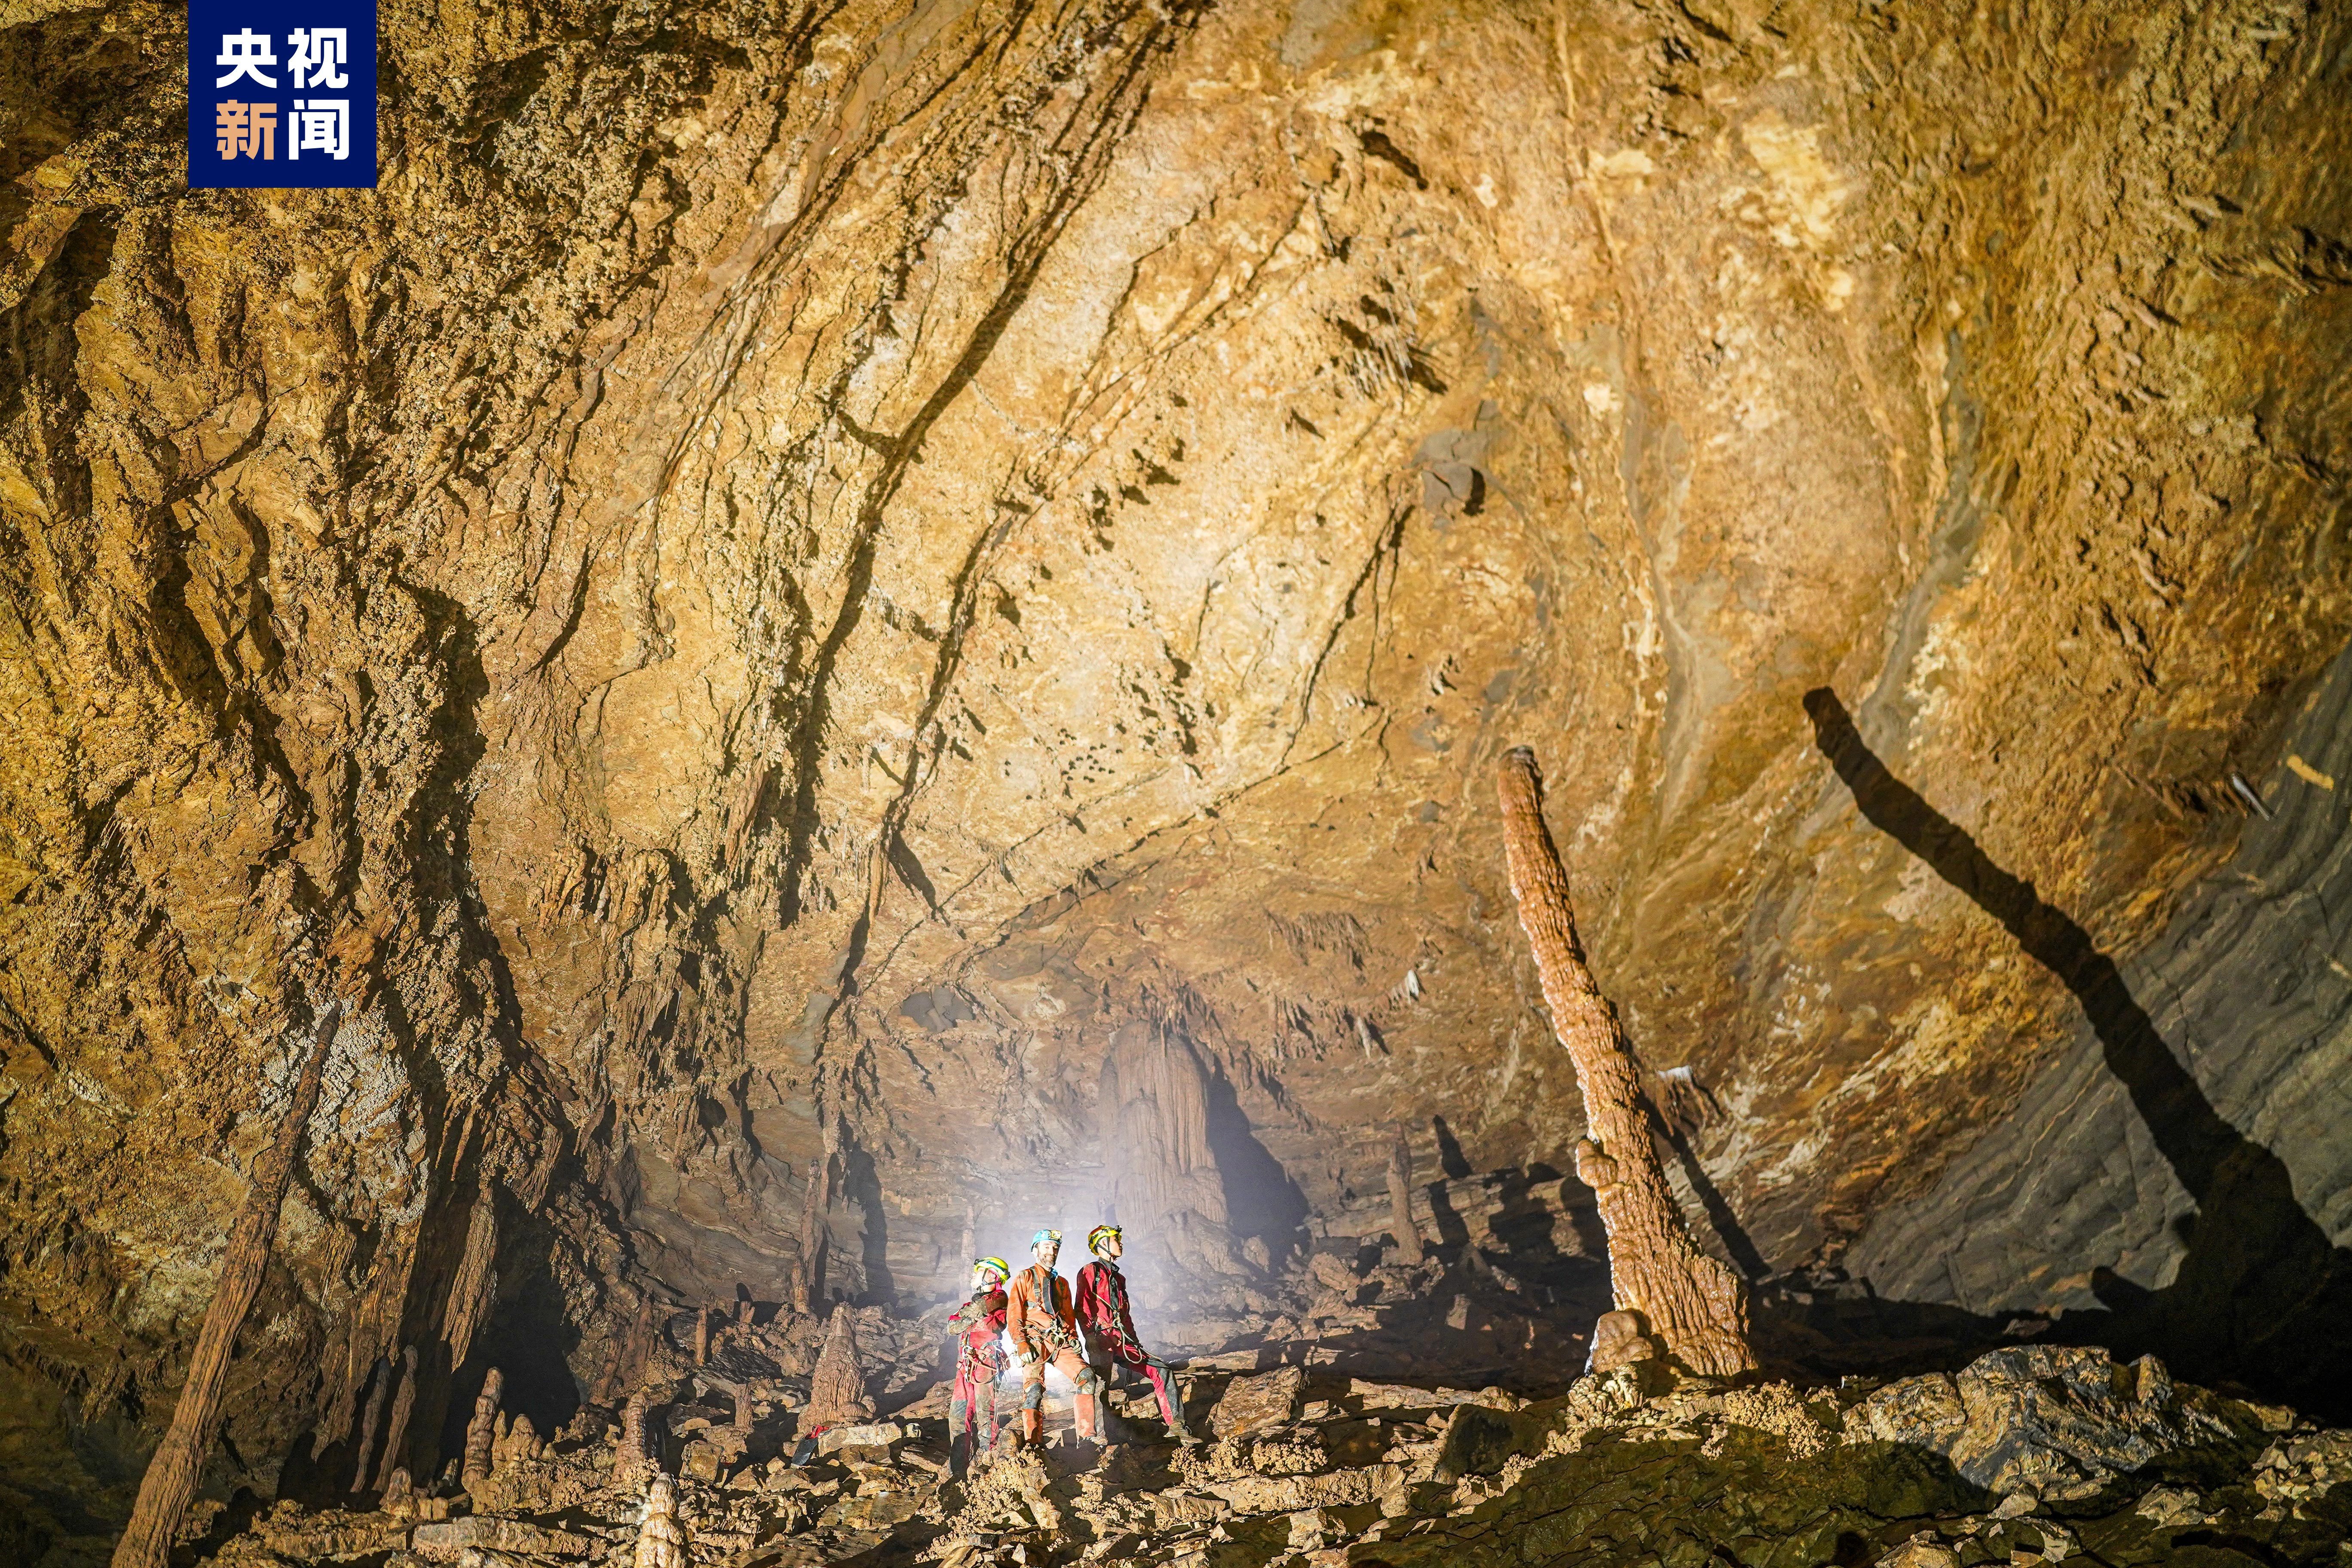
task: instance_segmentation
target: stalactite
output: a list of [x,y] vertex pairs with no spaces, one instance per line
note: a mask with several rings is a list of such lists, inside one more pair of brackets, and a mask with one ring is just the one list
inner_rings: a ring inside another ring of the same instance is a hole
[[451,1282],[444,1320],[444,1340],[450,1346],[452,1369],[463,1365],[474,1334],[493,1292],[496,1231],[495,1205],[489,1183],[485,1178],[478,1188],[459,1267]]
[[356,1455],[356,1467],[351,1489],[353,1493],[364,1492],[372,1467],[373,1447],[380,1419],[383,1411],[394,1368],[389,1358],[379,1358],[374,1366],[370,1391],[362,1419]]
[[112,1557],[113,1568],[165,1568],[172,1545],[197,1486],[218,1413],[236,1335],[259,1288],[278,1226],[280,1210],[307,1125],[317,1104],[324,1064],[343,1015],[341,1000],[329,1004],[273,1142],[253,1164],[251,1185],[226,1243],[218,1283],[205,1316],[172,1420],[142,1479],[132,1513]]
[[827,1337],[812,1378],[804,1427],[852,1424],[870,1417],[874,1406],[866,1396],[856,1339],[853,1310],[845,1304],[834,1310]]
[[635,1489],[647,1463],[645,1431],[646,1412],[645,1394],[640,1390],[630,1394],[624,1410],[622,1426],[614,1458],[614,1486],[625,1490]]
[[375,1357],[393,1349],[404,1311],[422,1232],[421,1221],[413,1220],[392,1226],[378,1252],[364,1297],[351,1313],[341,1355],[332,1359],[331,1393],[321,1399],[328,1413],[312,1436],[313,1458],[350,1432],[367,1370]]
[[[416,1394],[418,1354],[414,1345],[403,1349],[400,1364],[401,1373],[397,1390],[393,1401],[390,1422],[379,1468],[384,1469],[404,1466],[404,1445],[407,1426]],[[356,1489],[366,1490],[364,1484]]]
[[492,1473],[496,1426],[503,1387],[502,1373],[493,1366],[487,1373],[467,1430],[461,1484],[468,1489]]
[[1423,1259],[1423,1249],[1411,1209],[1411,1151],[1405,1131],[1400,1125],[1392,1143],[1387,1178],[1391,1207],[1391,1230],[1404,1262],[1416,1265]]
[[596,1403],[608,1406],[622,1399],[634,1385],[634,1372],[642,1365],[646,1347],[653,1331],[653,1301],[649,1295],[642,1298],[632,1325],[619,1343],[598,1391]]
[[1612,1290],[1617,1307],[1640,1312],[1675,1358],[1704,1375],[1730,1375],[1756,1365],[1748,1341],[1746,1284],[1725,1265],[1697,1251],[1654,1152],[1636,1069],[1614,1015],[1586,964],[1575,927],[1567,879],[1541,816],[1539,778],[1533,752],[1519,747],[1506,756],[1499,783],[1509,876],[1555,1030],[1575,1066],[1591,1138],[1577,1149],[1578,1174],[1595,1190],[1608,1240]]

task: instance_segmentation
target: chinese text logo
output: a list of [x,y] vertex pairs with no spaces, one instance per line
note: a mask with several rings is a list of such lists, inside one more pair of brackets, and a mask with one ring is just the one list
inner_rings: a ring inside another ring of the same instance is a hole
[[375,185],[375,19],[373,0],[190,0],[189,184],[193,187],[372,187]]

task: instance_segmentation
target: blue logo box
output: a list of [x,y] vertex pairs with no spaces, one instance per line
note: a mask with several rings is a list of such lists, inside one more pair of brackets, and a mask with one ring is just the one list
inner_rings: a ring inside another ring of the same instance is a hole
[[191,188],[374,188],[377,184],[377,44],[375,0],[189,0],[188,184]]

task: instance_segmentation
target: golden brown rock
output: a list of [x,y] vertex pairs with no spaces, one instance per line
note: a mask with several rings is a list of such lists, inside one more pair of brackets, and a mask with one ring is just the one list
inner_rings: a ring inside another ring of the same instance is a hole
[[250,1186],[224,1248],[220,1271],[190,1366],[162,1443],[148,1464],[131,1517],[112,1555],[113,1568],[163,1568],[195,1488],[217,1416],[220,1395],[240,1327],[259,1287],[279,1225],[279,1214],[311,1113],[317,1104],[324,1064],[341,1020],[342,1002],[329,1003],[280,1119],[275,1138],[252,1165]]
[[634,1559],[635,1568],[688,1568],[689,1560],[685,1532],[677,1517],[674,1483],[667,1475],[656,1474],[648,1486]]
[[375,1367],[361,1423],[357,1447],[356,1467],[351,1488],[353,1492],[364,1491],[373,1458],[373,1446],[379,1420],[384,1410],[388,1385],[394,1374],[394,1363],[387,1358],[379,1360]]
[[865,1376],[858,1356],[853,1310],[845,1304],[833,1309],[824,1343],[812,1378],[810,1394],[803,1419],[803,1429],[859,1423],[871,1417],[875,1407],[865,1393]]
[[[406,1460],[405,1447],[407,1426],[416,1394],[417,1372],[417,1351],[414,1345],[404,1347],[400,1360],[400,1374],[397,1391],[392,1403],[391,1415],[379,1468],[387,1471],[397,1469],[404,1476]],[[359,1490],[366,1489],[363,1479]]]
[[1556,1033],[1574,1063],[1593,1138],[1578,1145],[1578,1174],[1596,1192],[1608,1236],[1612,1288],[1619,1308],[1639,1312],[1674,1357],[1705,1375],[1727,1375],[1751,1369],[1746,1284],[1724,1264],[1697,1251],[1659,1164],[1634,1064],[1611,1005],[1599,992],[1578,938],[1567,880],[1541,814],[1541,784],[1532,751],[1517,747],[1504,758],[1498,783],[1511,883]]
[[488,1369],[475,1403],[466,1434],[460,1483],[469,1488],[492,1474],[495,1468],[494,1453],[503,1387],[503,1375],[497,1367]]
[[626,1491],[634,1490],[653,1463],[647,1450],[646,1427],[646,1402],[643,1391],[631,1394],[625,1407],[614,1456],[613,1484],[615,1489]]

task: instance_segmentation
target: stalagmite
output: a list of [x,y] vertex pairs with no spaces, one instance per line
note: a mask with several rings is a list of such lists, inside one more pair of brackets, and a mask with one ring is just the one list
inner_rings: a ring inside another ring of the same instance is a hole
[[711,1309],[707,1305],[698,1310],[694,1340],[694,1359],[697,1365],[707,1364],[709,1357],[711,1319]]
[[356,1453],[356,1468],[351,1489],[354,1493],[364,1491],[372,1468],[373,1447],[380,1419],[383,1415],[394,1368],[389,1358],[379,1358],[373,1372],[369,1395],[362,1413]]
[[[404,1447],[407,1425],[415,1397],[417,1378],[417,1351],[413,1345],[404,1349],[401,1359],[401,1378],[393,1402],[390,1423],[379,1468],[386,1470],[404,1465]],[[366,1490],[364,1484],[357,1489]]]
[[1411,1211],[1411,1150],[1402,1126],[1399,1127],[1392,1145],[1387,1178],[1391,1207],[1391,1230],[1405,1263],[1417,1264],[1423,1260],[1423,1249]]
[[747,1439],[753,1427],[754,1418],[752,1395],[749,1384],[738,1383],[731,1389],[733,1401],[732,1426],[734,1431]]
[[689,1568],[684,1531],[677,1518],[674,1484],[667,1475],[656,1474],[649,1484],[635,1558],[635,1568]]
[[864,1393],[864,1377],[859,1363],[852,1310],[845,1304],[835,1309],[826,1341],[813,1375],[808,1405],[803,1425],[804,1429],[860,1422],[871,1416],[874,1407]]
[[749,1328],[752,1324],[755,1309],[755,1303],[747,1287],[739,1283],[733,1316],[734,1325],[739,1328]]
[[467,1431],[461,1483],[468,1489],[493,1472],[493,1447],[503,1383],[502,1373],[495,1366],[488,1372]]
[[164,1568],[175,1536],[194,1493],[215,1426],[238,1330],[259,1288],[278,1225],[279,1214],[305,1130],[317,1104],[324,1063],[343,1015],[340,999],[328,1006],[272,1144],[255,1161],[249,1190],[226,1242],[218,1285],[205,1316],[169,1427],[145,1471],[132,1512],[112,1558],[114,1568]]
[[828,1185],[830,1152],[812,1162],[800,1233],[800,1254],[792,1276],[793,1310],[809,1313],[821,1292],[821,1272],[826,1236],[825,1215],[829,1201]]
[[1618,1308],[1639,1312],[1675,1358],[1703,1375],[1730,1375],[1756,1365],[1748,1342],[1746,1284],[1727,1267],[1697,1251],[1654,1153],[1635,1066],[1614,1016],[1586,964],[1576,931],[1567,880],[1540,813],[1540,781],[1532,752],[1516,747],[1503,761],[1499,788],[1510,880],[1557,1035],[1571,1058],[1582,1093],[1591,1139],[1577,1149],[1578,1174],[1595,1191],[1608,1239],[1612,1292]]
[[623,1421],[614,1459],[614,1486],[623,1489],[633,1489],[647,1465],[645,1433],[646,1409],[644,1393],[640,1391],[630,1394],[623,1414]]

